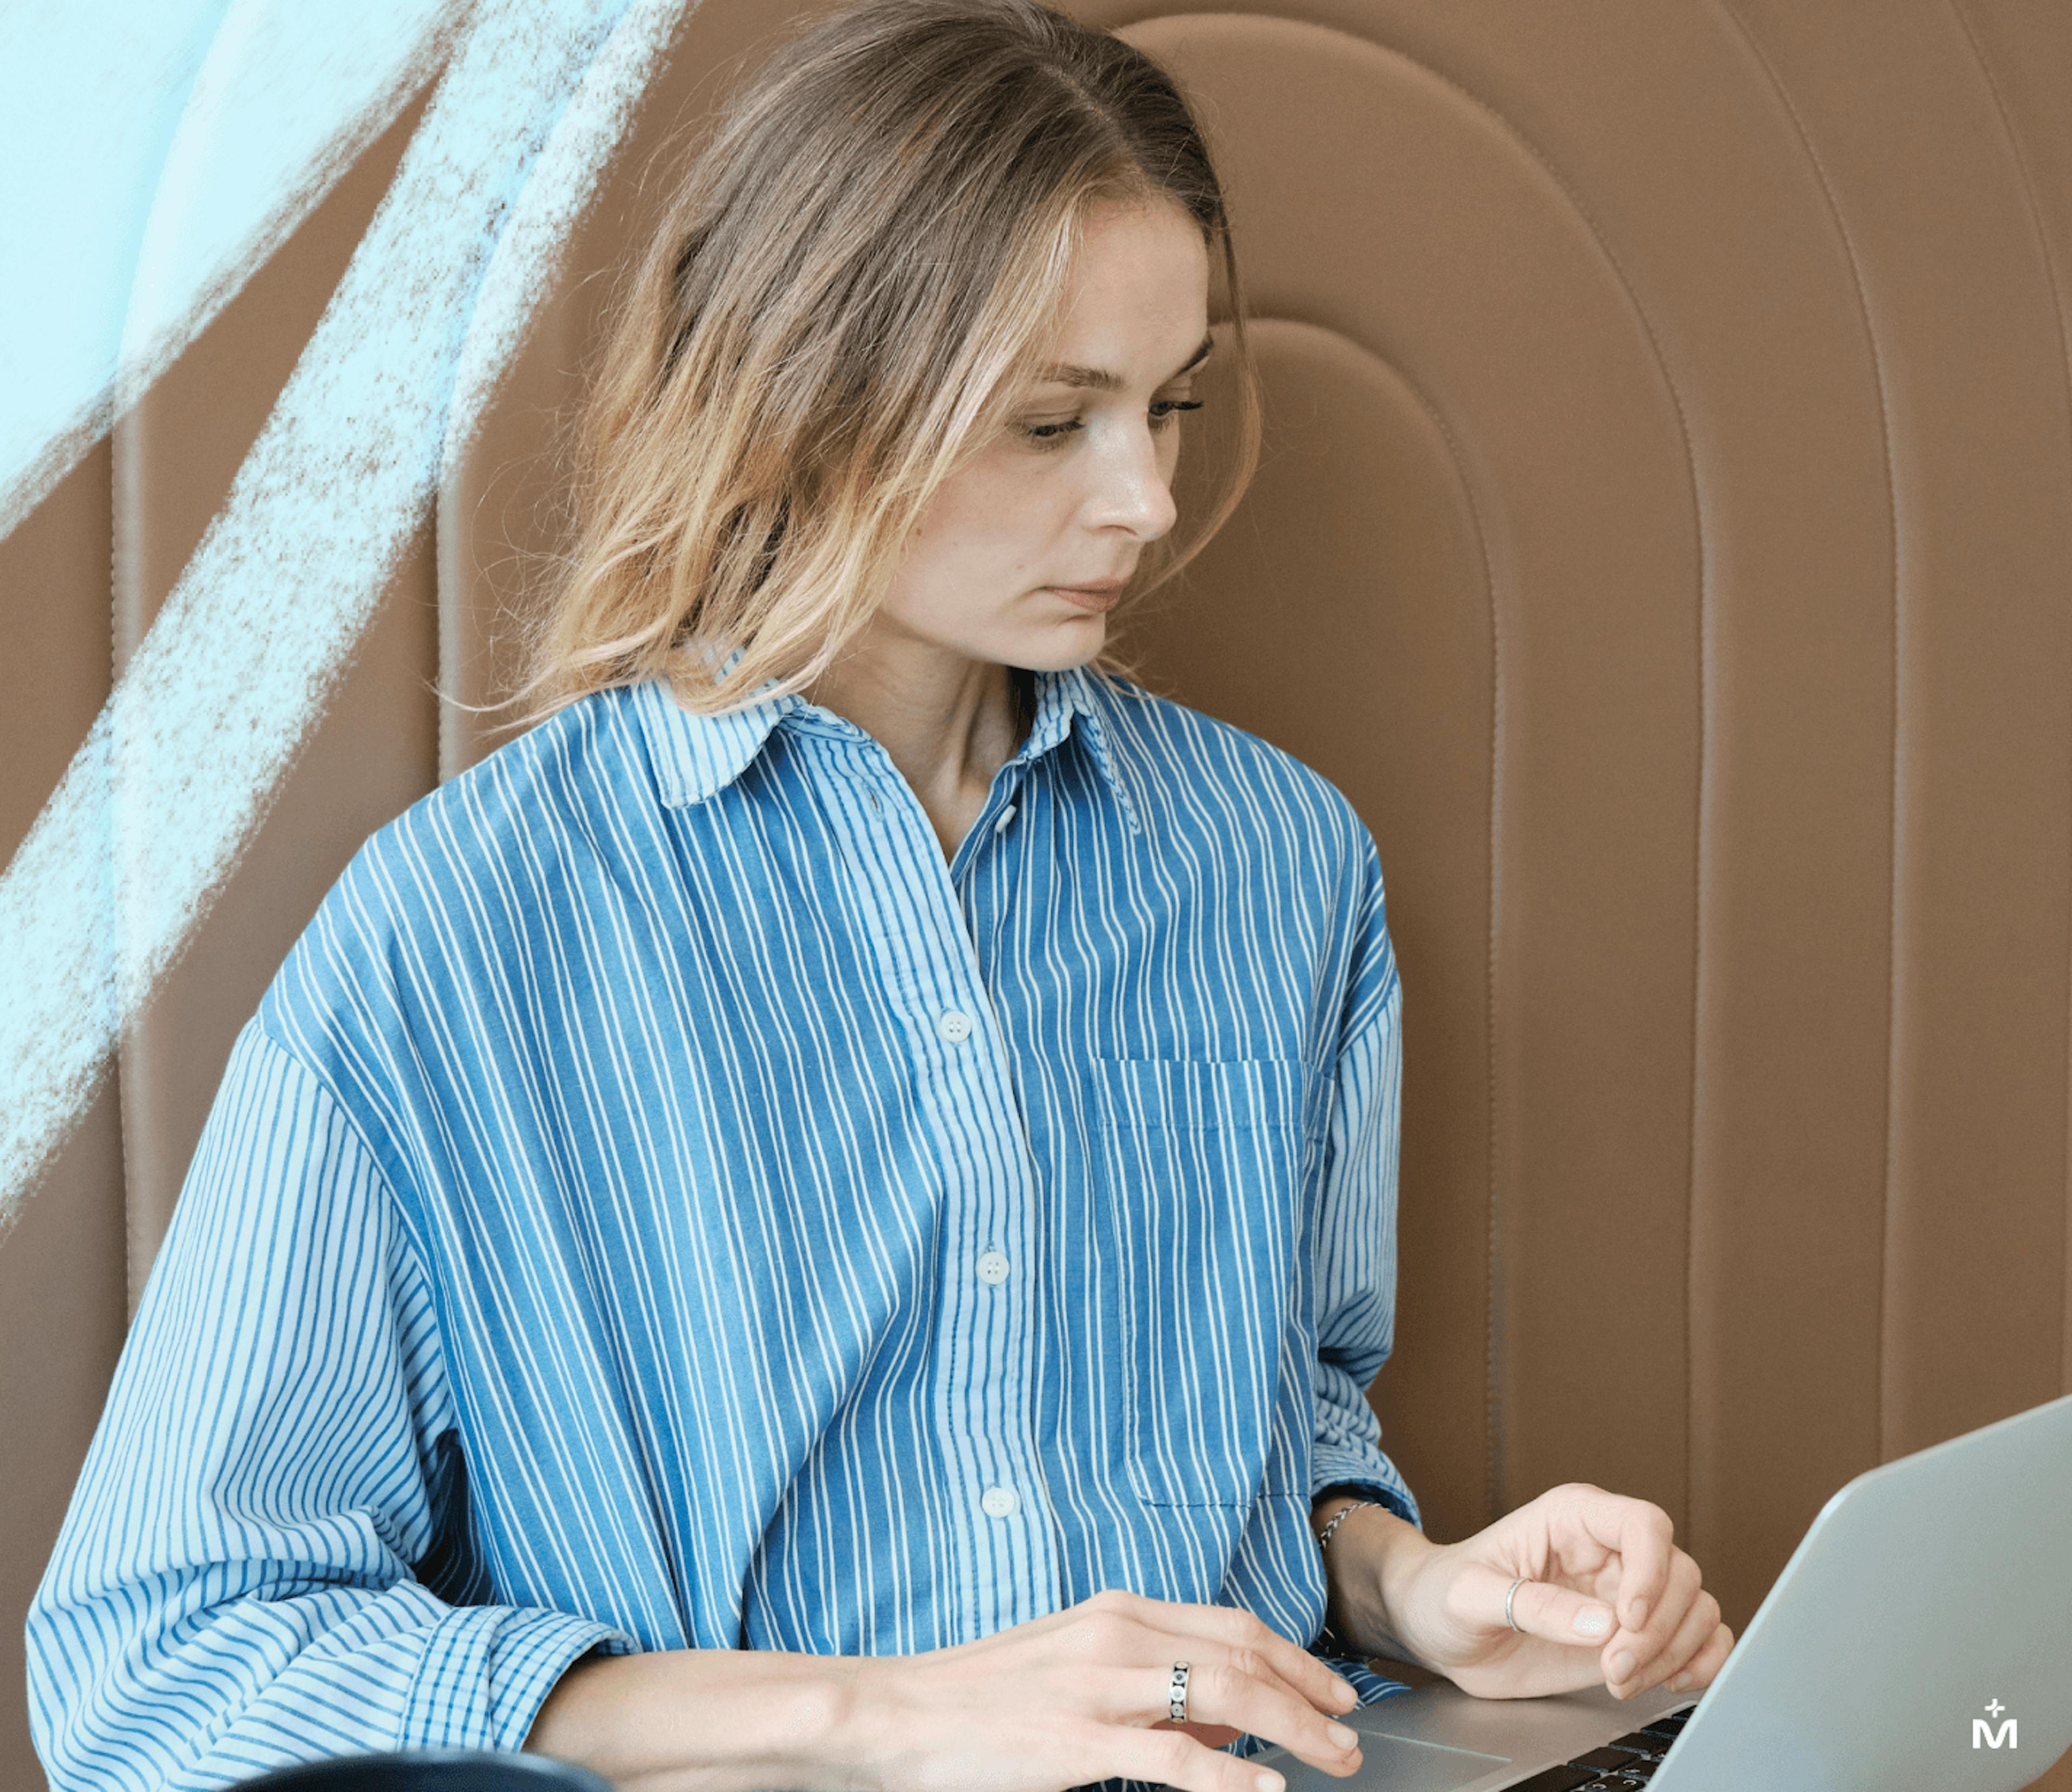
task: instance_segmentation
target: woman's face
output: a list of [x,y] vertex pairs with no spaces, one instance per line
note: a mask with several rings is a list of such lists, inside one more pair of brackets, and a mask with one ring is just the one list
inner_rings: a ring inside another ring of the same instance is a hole
[[1089,216],[1062,330],[1046,367],[1059,376],[1041,385],[1001,434],[976,451],[940,489],[924,513],[874,627],[978,661],[1056,670],[1090,661],[1104,643],[1106,617],[1062,596],[1055,587],[1120,583],[1133,573],[1145,544],[1166,533],[1176,519],[1170,486],[1180,448],[1182,414],[1207,336],[1208,255],[1198,226],[1174,203],[1150,208],[1109,207]]

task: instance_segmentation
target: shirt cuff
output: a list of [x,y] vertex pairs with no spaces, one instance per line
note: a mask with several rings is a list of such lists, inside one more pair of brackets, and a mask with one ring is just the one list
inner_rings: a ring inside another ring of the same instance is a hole
[[1421,1514],[1413,1495],[1387,1459],[1376,1452],[1359,1452],[1320,1441],[1314,1447],[1311,1504],[1327,1490],[1335,1489],[1359,1498],[1376,1500],[1421,1531]]
[[615,1654],[632,1646],[607,1625],[549,1610],[485,1606],[456,1609],[436,1630],[413,1678],[405,1715],[401,1745],[405,1749],[462,1748],[520,1750],[552,1687],[577,1660],[602,1643]]

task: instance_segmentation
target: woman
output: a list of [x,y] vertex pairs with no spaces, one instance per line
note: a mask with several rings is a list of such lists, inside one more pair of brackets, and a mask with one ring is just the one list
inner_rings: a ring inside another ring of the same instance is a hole
[[[1215,176],[1183,102],[1140,53],[1025,0],[867,0],[784,46],[734,105],[685,186],[624,310],[590,416],[578,547],[540,642],[533,728],[371,838],[327,900],[238,1040],[30,1625],[35,1735],[56,1786],[215,1786],[282,1761],[401,1746],[523,1746],[592,1764],[623,1786],[1049,1789],[1116,1778],[1219,1792],[1278,1785],[1243,1758],[1271,1741],[1339,1776],[1360,1757],[1333,1714],[1395,1691],[1362,1657],[1417,1659],[1486,1696],[1710,1682],[1732,1641],[1659,1508],[1581,1485],[1556,1489],[1462,1544],[1431,1544],[1362,1392],[1391,1345],[1399,994],[1372,839],[1332,785],[1262,740],[1149,694],[1106,654],[1106,614],[1133,579],[1180,564],[1235,502],[1258,434],[1235,274]],[[1179,419],[1211,352],[1237,361],[1239,479],[1185,553],[1174,549]],[[1208,328],[1212,264],[1231,297],[1227,337]]]

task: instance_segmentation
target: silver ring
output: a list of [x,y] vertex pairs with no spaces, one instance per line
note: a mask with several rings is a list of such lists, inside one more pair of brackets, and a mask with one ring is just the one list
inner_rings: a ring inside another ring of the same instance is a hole
[[1512,1616],[1512,1604],[1518,1586],[1523,1584],[1524,1577],[1513,1581],[1507,1594],[1505,1609],[1505,1616],[1507,1625],[1523,1634],[1521,1626],[1517,1626]]
[[1169,1692],[1169,1717],[1173,1722],[1187,1721],[1187,1690],[1190,1663],[1182,1661],[1174,1663]]

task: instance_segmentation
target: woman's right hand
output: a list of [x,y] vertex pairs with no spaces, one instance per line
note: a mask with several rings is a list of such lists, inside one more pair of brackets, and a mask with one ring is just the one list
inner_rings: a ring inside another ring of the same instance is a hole
[[[858,1658],[837,1753],[852,1784],[884,1792],[1058,1792],[1121,1776],[1186,1792],[1279,1792],[1281,1777],[1198,1741],[1197,1730],[1219,1744],[1247,1731],[1336,1777],[1352,1774],[1362,1761],[1355,1733],[1331,1718],[1357,1704],[1357,1696],[1322,1663],[1248,1613],[1226,1606],[1162,1601],[1121,1590],[1107,1590],[1067,1609],[968,1643],[915,1655]],[[1174,1662],[1190,1662],[1187,1725],[1169,1721],[1168,1687]]]

